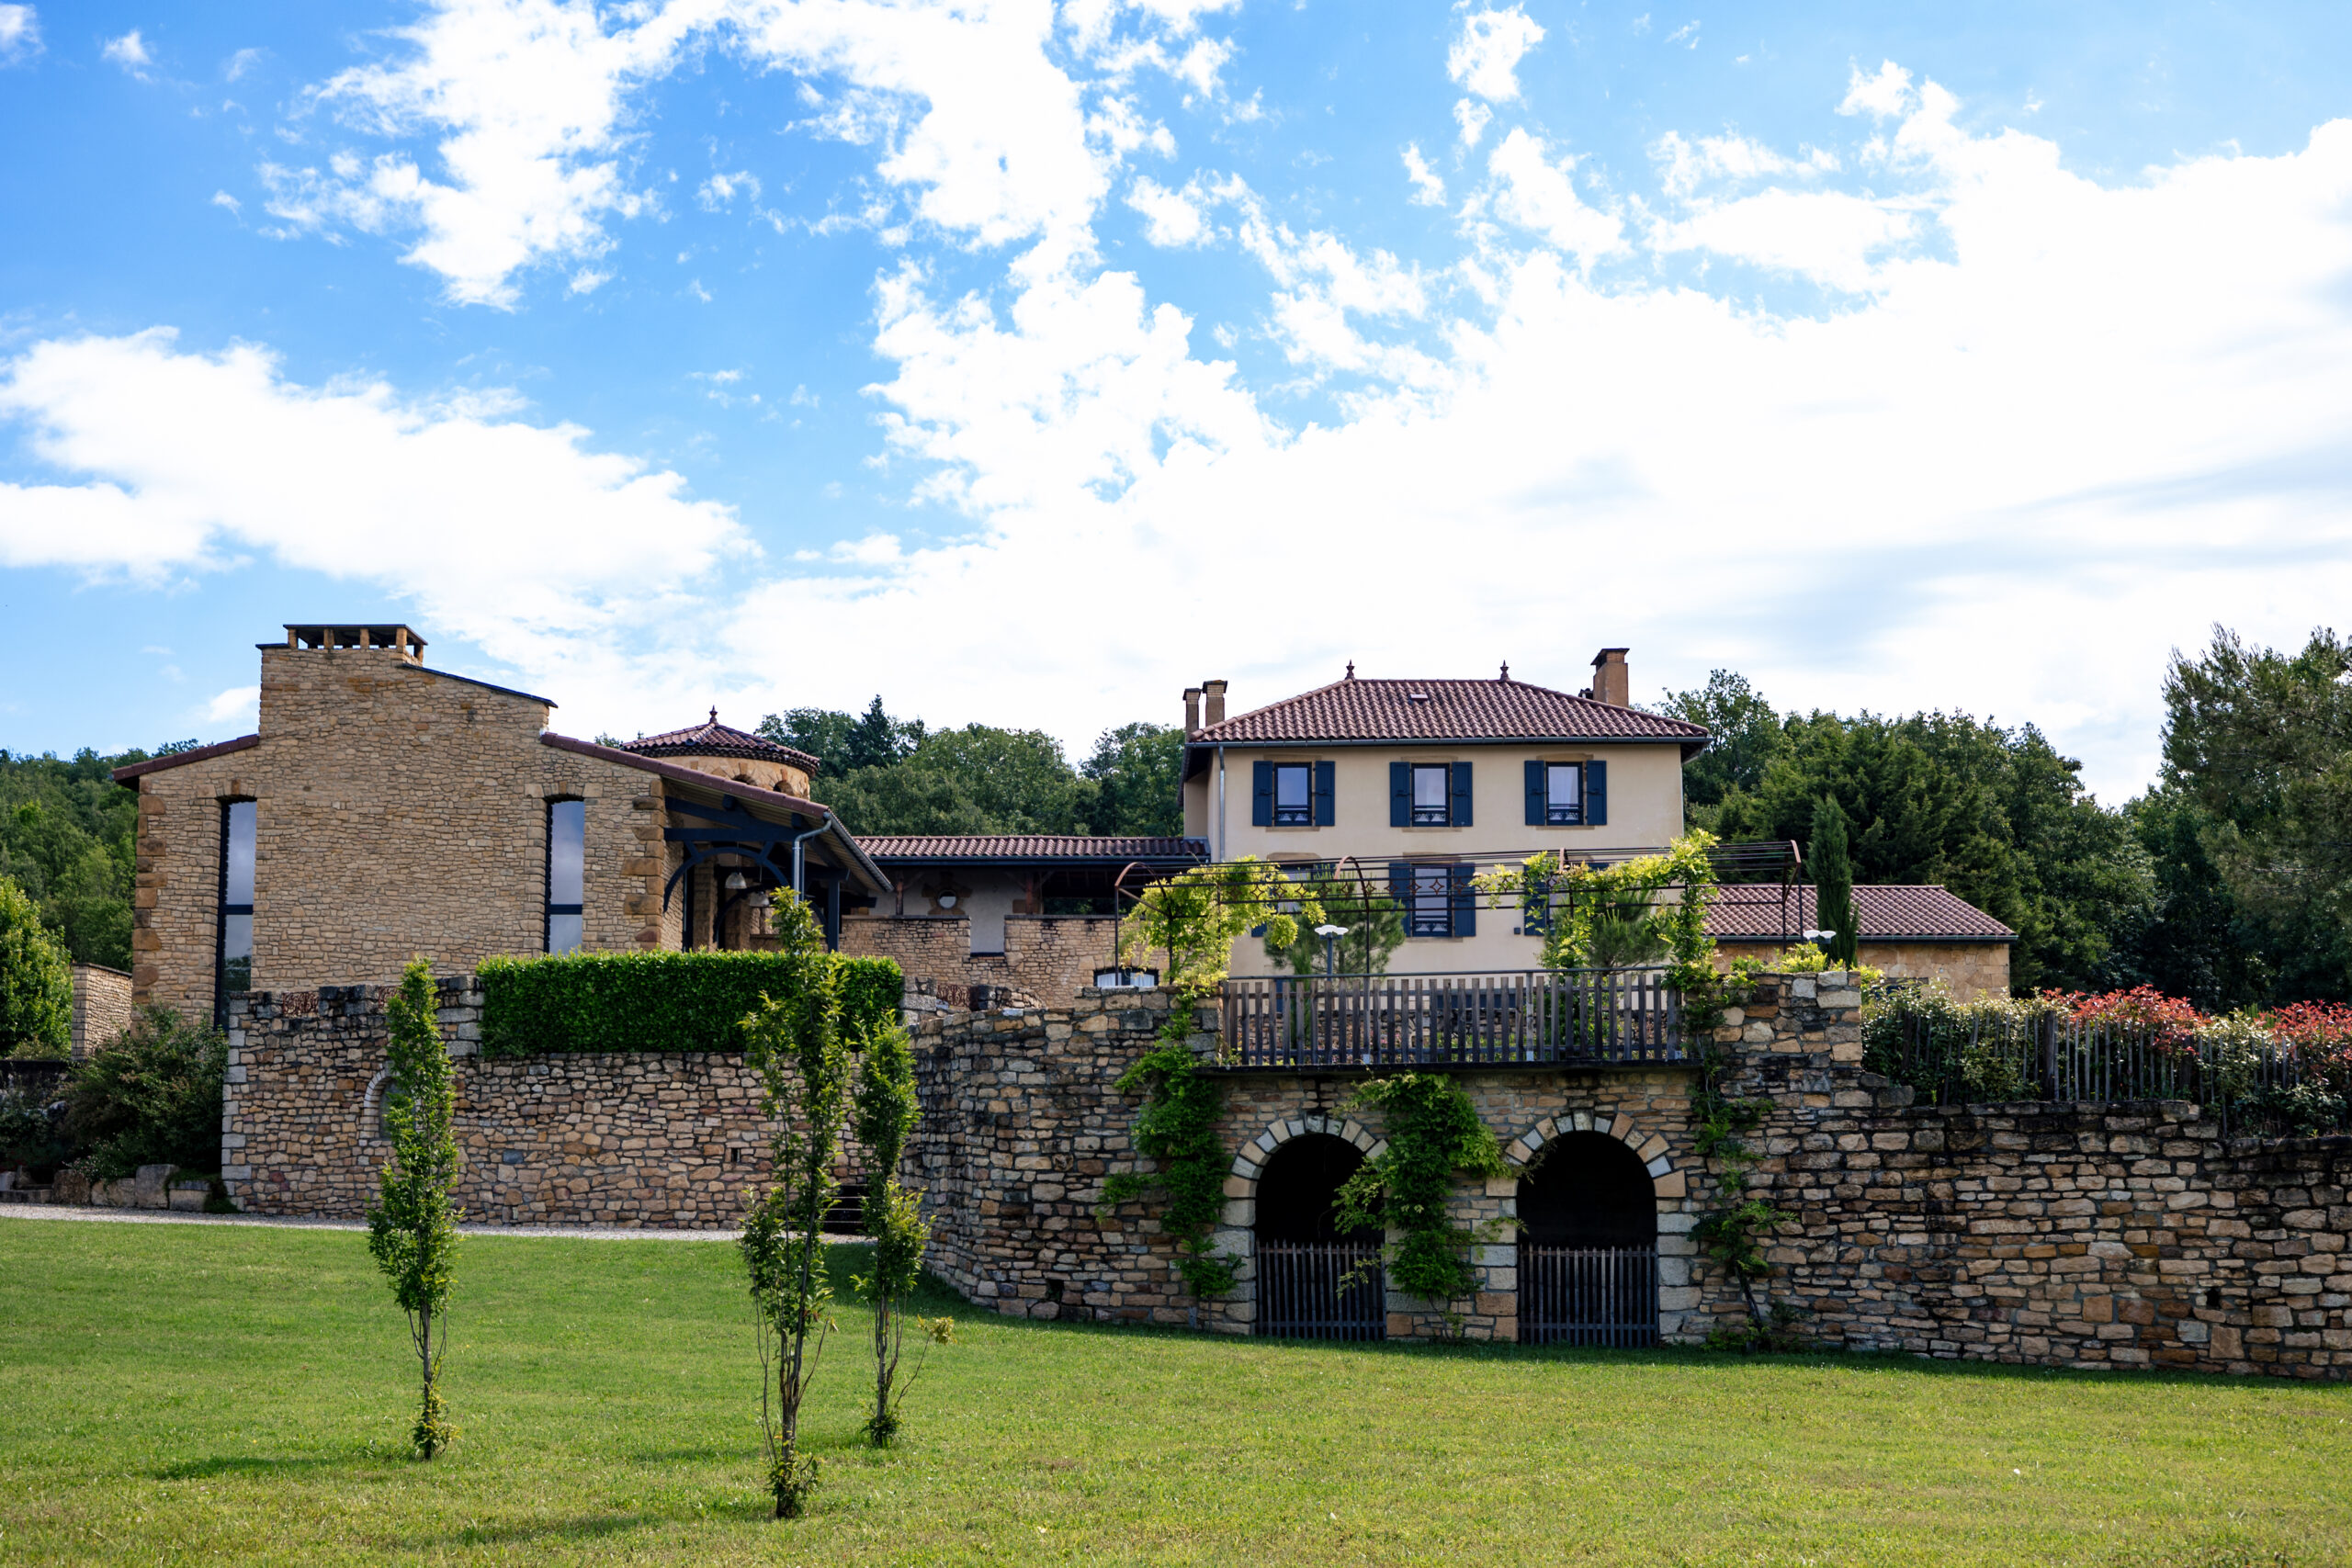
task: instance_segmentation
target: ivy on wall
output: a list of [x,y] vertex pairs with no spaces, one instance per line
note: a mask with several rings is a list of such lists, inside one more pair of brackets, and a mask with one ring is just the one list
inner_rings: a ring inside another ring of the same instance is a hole
[[1475,1295],[1478,1280],[1468,1249],[1507,1221],[1469,1228],[1453,1224],[1448,1205],[1458,1177],[1496,1178],[1510,1171],[1498,1138],[1481,1121],[1474,1103],[1453,1077],[1433,1074],[1408,1073],[1365,1082],[1353,1097],[1353,1103],[1381,1111],[1386,1146],[1359,1168],[1339,1191],[1337,1223],[1345,1230],[1375,1225],[1400,1236],[1383,1249],[1387,1283],[1407,1293],[1438,1305]]
[[[527,959],[486,958],[478,970],[483,991],[482,1050],[485,1056],[525,1056],[551,1052],[668,1051],[743,1052],[748,1046],[743,1021],[759,1010],[763,996],[788,996],[803,987],[807,955],[758,952],[576,953]],[[897,1021],[904,978],[892,959],[818,954],[830,966],[844,1029],[859,1039]]]

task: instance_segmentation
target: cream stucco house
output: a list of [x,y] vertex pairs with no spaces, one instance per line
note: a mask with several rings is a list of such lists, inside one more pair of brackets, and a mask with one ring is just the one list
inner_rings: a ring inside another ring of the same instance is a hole
[[[1347,676],[1316,690],[1227,717],[1225,681],[1186,692],[1185,830],[1221,862],[1251,855],[1295,864],[1355,867],[1403,904],[1408,940],[1389,964],[1390,973],[1517,970],[1534,965],[1540,943],[1509,906],[1471,894],[1474,874],[1549,848],[1569,858],[1664,846],[1683,831],[1682,762],[1709,743],[1705,728],[1631,706],[1625,648],[1607,648],[1594,658],[1592,686],[1574,694],[1510,678],[1407,680]],[[1244,976],[1272,972],[1261,943],[1238,942],[1233,972]]]

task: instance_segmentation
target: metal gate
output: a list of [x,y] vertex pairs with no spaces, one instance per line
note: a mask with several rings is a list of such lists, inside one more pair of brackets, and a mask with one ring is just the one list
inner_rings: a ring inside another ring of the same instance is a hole
[[1585,1345],[1625,1348],[1655,1346],[1657,1342],[1657,1270],[1656,1248],[1596,1248],[1548,1246],[1521,1241],[1519,1247],[1519,1333],[1521,1343]]
[[1258,1333],[1262,1336],[1346,1341],[1384,1340],[1386,1321],[1385,1278],[1380,1264],[1380,1244],[1374,1241],[1289,1243],[1261,1239],[1256,1246]]

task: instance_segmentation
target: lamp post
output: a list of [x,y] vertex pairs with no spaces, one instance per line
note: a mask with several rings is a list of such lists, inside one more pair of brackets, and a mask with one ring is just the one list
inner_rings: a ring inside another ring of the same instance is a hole
[[1314,929],[1315,934],[1323,940],[1326,956],[1326,979],[1335,978],[1335,962],[1336,942],[1347,934],[1350,928],[1326,923]]

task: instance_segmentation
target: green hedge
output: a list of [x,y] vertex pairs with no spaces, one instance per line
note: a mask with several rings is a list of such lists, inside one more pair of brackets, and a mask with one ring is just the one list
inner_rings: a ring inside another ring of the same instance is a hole
[[[532,959],[485,959],[479,969],[484,998],[481,1048],[486,1056],[524,1056],[553,1052],[649,1050],[739,1052],[744,1048],[741,1021],[756,1009],[763,993],[781,997],[800,982],[811,957],[780,953],[697,952],[582,953]],[[896,1021],[903,991],[902,975],[894,960],[818,953],[813,961],[826,966],[841,998],[844,1026],[854,1036]]]

